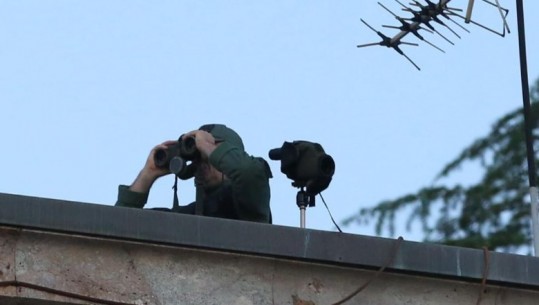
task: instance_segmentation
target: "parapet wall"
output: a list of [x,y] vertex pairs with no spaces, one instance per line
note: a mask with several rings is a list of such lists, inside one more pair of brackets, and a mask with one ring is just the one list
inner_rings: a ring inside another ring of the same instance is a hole
[[[365,289],[343,304],[475,304],[481,294],[482,304],[539,304],[539,258],[490,252],[486,261],[484,251],[355,235],[167,213],[5,194],[0,194],[0,283],[0,304],[138,304],[281,304],[308,305],[335,304],[366,284]],[[485,261],[489,266],[485,292],[481,293]],[[392,262],[382,274],[376,271],[394,258]]]

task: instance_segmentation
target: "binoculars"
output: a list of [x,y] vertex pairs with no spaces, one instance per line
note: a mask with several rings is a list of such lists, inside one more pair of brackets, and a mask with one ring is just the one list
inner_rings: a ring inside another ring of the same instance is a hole
[[180,136],[177,144],[171,145],[166,148],[160,149],[157,150],[154,155],[154,162],[157,167],[164,169],[168,168],[173,173],[178,174],[185,168],[187,161],[192,161],[197,159],[201,156],[196,146],[195,139],[191,137],[184,139]]

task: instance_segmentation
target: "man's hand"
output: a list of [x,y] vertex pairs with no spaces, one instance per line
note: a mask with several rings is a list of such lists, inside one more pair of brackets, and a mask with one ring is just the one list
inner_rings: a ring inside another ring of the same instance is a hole
[[149,192],[150,189],[154,182],[160,177],[171,173],[168,168],[163,169],[156,166],[154,160],[154,156],[157,150],[161,149],[165,149],[169,146],[177,144],[179,142],[170,140],[171,141],[166,141],[154,147],[151,151],[142,170],[139,173],[137,177],[129,189],[136,192],[145,193]]
[[201,154],[202,159],[207,160],[209,156],[213,151],[217,147],[218,143],[216,145],[215,138],[211,134],[205,131],[201,130],[194,130],[183,135],[182,140],[192,136],[195,140],[195,144],[197,148]]

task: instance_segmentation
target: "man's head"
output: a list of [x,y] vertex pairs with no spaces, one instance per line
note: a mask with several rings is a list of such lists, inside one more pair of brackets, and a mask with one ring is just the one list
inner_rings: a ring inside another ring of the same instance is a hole
[[[223,174],[210,164],[208,160],[200,160],[196,162],[195,179],[196,184],[205,188],[212,188],[221,184],[226,177]],[[211,134],[215,140],[215,144],[219,145],[224,142],[241,149],[244,150],[242,139],[235,131],[222,124],[207,124],[200,127],[199,130],[203,130]]]
[[233,130],[225,125],[221,124],[207,124],[200,127],[199,130],[203,130],[209,132],[215,139],[216,143],[226,142],[243,150],[244,150],[244,146],[241,137]]

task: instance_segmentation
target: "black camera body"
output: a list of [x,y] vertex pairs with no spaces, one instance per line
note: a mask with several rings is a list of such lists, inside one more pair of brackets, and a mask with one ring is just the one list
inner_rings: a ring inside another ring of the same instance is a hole
[[154,154],[154,164],[159,168],[166,169],[168,168],[171,172],[175,174],[179,174],[186,166],[188,161],[194,161],[200,157],[200,153],[196,146],[195,139],[192,137],[188,137],[183,140],[181,135],[177,144],[171,145],[166,148],[162,149],[158,149]]
[[281,148],[276,148],[269,151],[269,158],[273,160],[281,160],[281,172],[285,174],[289,179],[293,180],[292,186],[300,188],[306,187],[307,194],[311,195],[315,195],[326,189],[330,183],[335,170],[335,163],[332,157],[326,153],[320,144],[307,141],[295,141],[291,142],[284,142]]

